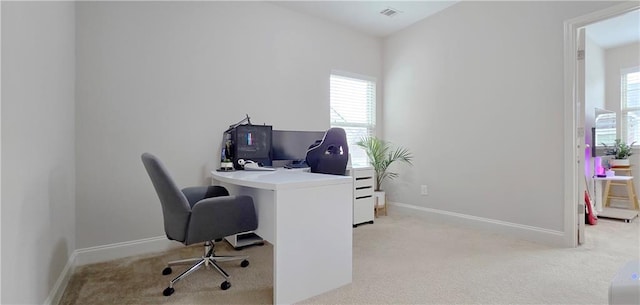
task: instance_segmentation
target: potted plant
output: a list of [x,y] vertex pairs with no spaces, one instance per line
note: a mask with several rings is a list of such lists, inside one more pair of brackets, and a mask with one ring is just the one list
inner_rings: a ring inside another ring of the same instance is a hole
[[385,193],[382,188],[382,185],[385,179],[392,179],[398,177],[398,173],[389,171],[389,166],[397,161],[406,163],[412,165],[413,156],[406,148],[398,147],[394,149],[392,148],[390,143],[373,136],[369,136],[363,138],[355,144],[364,149],[375,172],[376,179],[375,190],[375,194],[378,206],[383,206],[386,204],[385,199]]
[[603,143],[602,143],[605,148],[606,154],[614,157],[609,162],[611,167],[622,166],[629,166],[630,164],[628,158],[633,154],[632,147],[635,143],[635,141],[629,145],[624,142],[620,139],[616,139],[614,145],[610,147]]

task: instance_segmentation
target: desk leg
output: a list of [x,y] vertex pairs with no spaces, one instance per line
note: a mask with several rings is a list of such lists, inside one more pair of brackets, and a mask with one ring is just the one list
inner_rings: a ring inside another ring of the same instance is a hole
[[639,210],[640,210],[640,208],[638,200],[637,193],[635,188],[635,184],[633,180],[631,180],[629,181],[633,196],[633,205],[634,209]]
[[603,193],[603,183],[605,183],[601,180],[596,180],[598,181],[594,181],[594,194],[593,198],[594,204],[595,209],[598,213],[603,211],[603,198],[604,200]]
[[276,228],[277,240],[274,256],[274,299],[275,304],[291,304],[342,286],[352,282],[352,212],[353,184],[338,184],[325,186],[278,190],[276,196]]
[[629,203],[631,204],[631,208],[634,209],[636,200],[635,193],[633,190],[633,180],[627,180],[626,184],[627,194],[627,195],[629,199]]
[[352,280],[353,184],[341,184],[302,188],[283,189],[277,191],[251,188],[222,183],[233,194],[240,194],[252,196],[257,210],[259,227],[255,232],[273,245],[274,257],[273,292],[274,304],[292,304],[350,283]]
[[611,185],[611,181],[607,180],[605,186],[605,190],[603,193],[603,207],[608,207],[610,203],[609,193],[610,191]]

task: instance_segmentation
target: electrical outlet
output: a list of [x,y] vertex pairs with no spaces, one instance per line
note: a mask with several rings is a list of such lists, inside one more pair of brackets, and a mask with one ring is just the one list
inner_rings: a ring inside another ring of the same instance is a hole
[[421,185],[421,195],[426,196],[424,195],[428,195],[428,192],[427,185]]

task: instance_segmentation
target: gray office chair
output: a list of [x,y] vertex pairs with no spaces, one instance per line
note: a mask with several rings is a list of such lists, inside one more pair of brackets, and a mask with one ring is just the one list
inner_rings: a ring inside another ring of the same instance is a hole
[[169,262],[167,267],[163,270],[163,276],[172,273],[171,267],[177,265],[193,265],[169,282],[169,286],[162,292],[166,296],[171,295],[174,291],[173,285],[196,270],[203,266],[212,266],[226,279],[220,286],[223,291],[231,287],[230,276],[219,266],[217,262],[236,260],[242,260],[241,267],[249,266],[248,256],[216,256],[214,252],[214,241],[224,237],[244,232],[256,230],[258,224],[256,213],[252,198],[248,196],[230,196],[225,187],[217,186],[190,187],[180,190],[176,185],[161,162],[153,154],[145,153],[140,156],[160,200],[163,212],[165,233],[170,240],[174,240],[187,245],[204,242],[204,257]]

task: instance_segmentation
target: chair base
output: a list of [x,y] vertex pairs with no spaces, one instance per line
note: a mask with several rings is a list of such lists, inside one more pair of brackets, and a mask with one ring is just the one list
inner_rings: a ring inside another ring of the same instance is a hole
[[199,258],[195,258],[172,261],[168,263],[166,268],[162,272],[163,275],[167,275],[172,273],[172,266],[185,265],[191,265],[191,266],[169,282],[169,286],[163,291],[163,295],[168,296],[172,294],[175,291],[173,287],[175,283],[181,280],[195,271],[201,268],[203,265],[208,268],[211,266],[223,276],[225,280],[220,286],[223,291],[231,287],[230,279],[230,275],[219,266],[218,262],[222,262],[238,260],[242,260],[241,267],[246,267],[249,265],[248,256],[219,256],[215,255],[213,242],[209,241],[204,244],[204,255]]

